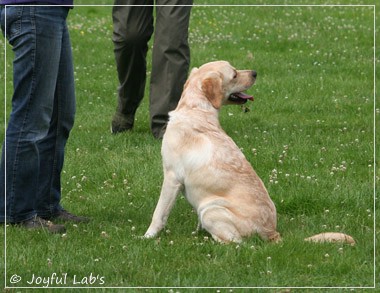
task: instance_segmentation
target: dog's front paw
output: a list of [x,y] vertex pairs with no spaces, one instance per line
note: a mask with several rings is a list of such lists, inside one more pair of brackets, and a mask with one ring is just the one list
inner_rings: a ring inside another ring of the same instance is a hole
[[144,235],[143,238],[148,239],[155,238],[156,237],[156,233],[151,232],[147,231]]

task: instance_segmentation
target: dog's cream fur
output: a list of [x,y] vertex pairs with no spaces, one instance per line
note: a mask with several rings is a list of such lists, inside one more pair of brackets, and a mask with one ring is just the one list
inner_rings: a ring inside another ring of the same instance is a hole
[[243,237],[257,233],[264,239],[274,241],[280,241],[280,235],[276,230],[276,209],[264,185],[239,148],[227,134],[222,130],[218,118],[219,109],[222,105],[234,103],[228,99],[231,94],[244,91],[253,85],[256,75],[250,70],[235,70],[227,61],[218,61],[205,64],[198,69],[193,69],[185,85],[181,99],[176,109],[170,113],[170,118],[162,144],[162,153],[164,173],[164,180],[160,196],[150,226],[144,236],[148,238],[156,236],[164,227],[179,192],[184,188],[187,199],[197,212],[201,226],[209,232],[215,240],[224,243],[241,241]]

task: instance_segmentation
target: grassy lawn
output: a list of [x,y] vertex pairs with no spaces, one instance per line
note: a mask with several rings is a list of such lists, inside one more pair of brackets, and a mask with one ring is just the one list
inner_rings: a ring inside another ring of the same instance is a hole
[[[1,239],[6,238],[6,264],[1,260],[0,271],[6,271],[6,278],[0,278],[1,285],[26,287],[47,286],[41,278],[55,276],[48,287],[99,287],[99,291],[119,291],[116,287],[135,287],[132,291],[146,291],[138,287],[162,287],[147,290],[151,292],[183,292],[182,287],[210,287],[207,292],[217,292],[217,288],[234,287],[220,292],[241,292],[236,287],[272,287],[272,292],[286,292],[285,287],[304,287],[298,291],[311,291],[313,287],[334,287],[338,293],[340,287],[374,287],[374,238],[378,239],[379,224],[374,228],[375,209],[379,213],[378,205],[374,208],[374,183],[379,184],[380,171],[374,168],[374,119],[379,127],[379,99],[374,104],[374,7],[302,6],[195,6],[192,10],[190,29],[191,67],[215,60],[229,60],[237,69],[255,69],[258,73],[257,84],[249,91],[256,99],[245,108],[231,106],[221,109],[220,118],[223,128],[233,138],[264,182],[278,210],[278,229],[283,238],[282,244],[267,244],[255,236],[238,245],[217,245],[206,232],[193,233],[197,224],[197,216],[183,196],[179,197],[164,232],[155,240],[140,240],[149,225],[159,194],[163,177],[160,152],[161,142],[154,139],[149,130],[148,97],[138,110],[134,131],[113,136],[109,129],[116,102],[117,79],[113,53],[111,7],[77,7],[68,15],[74,56],[77,100],[76,123],[68,143],[63,178],[63,204],[69,211],[93,218],[89,224],[67,225],[67,233],[61,236],[9,227],[0,231]],[[352,235],[358,244],[354,246],[338,244],[310,244],[303,241],[305,237],[329,230]],[[10,112],[12,88],[12,50],[8,45],[6,63],[0,62],[0,79],[4,80],[4,65],[7,69],[7,100],[4,104],[4,86],[0,88],[1,104]],[[9,282],[13,274],[22,277],[16,285]],[[373,4],[373,1],[353,1],[352,4]],[[241,4],[249,1],[228,1],[227,4]],[[148,76],[151,64],[150,50],[148,60]],[[4,50],[0,49],[0,58],[4,61]],[[1,37],[0,44],[4,49],[5,40]],[[24,292],[21,288],[9,292]],[[5,108],[0,106],[1,117]],[[90,2],[77,0],[77,4]],[[4,135],[4,125],[0,131]]]

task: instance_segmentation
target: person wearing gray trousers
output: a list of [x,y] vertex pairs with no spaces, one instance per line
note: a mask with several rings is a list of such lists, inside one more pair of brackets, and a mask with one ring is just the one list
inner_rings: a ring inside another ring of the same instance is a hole
[[[136,111],[144,96],[146,79],[148,43],[154,31],[154,40],[152,54],[152,66],[150,84],[150,127],[154,137],[160,139],[164,134],[168,120],[168,113],[176,108],[179,100],[187,77],[190,61],[190,50],[188,42],[188,32],[192,0],[153,0],[145,1],[143,6],[139,0],[115,0],[112,13],[113,19],[113,35],[114,51],[119,82],[118,93],[118,105],[112,120],[112,133],[119,133],[133,129]],[[154,24],[154,8],[156,20]]]

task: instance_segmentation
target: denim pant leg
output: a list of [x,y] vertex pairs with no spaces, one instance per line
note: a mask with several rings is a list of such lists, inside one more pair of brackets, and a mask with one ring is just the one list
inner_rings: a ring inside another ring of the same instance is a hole
[[[67,8],[43,6],[43,7],[14,6],[6,8],[6,14],[2,11],[2,23],[6,23],[6,35],[14,51],[13,75],[14,91],[12,99],[12,109],[7,128],[1,166],[1,177],[5,177],[5,188],[2,186],[4,182],[0,183],[0,191],[5,190],[5,196],[1,196],[0,207],[3,212],[6,207],[6,221],[11,222],[20,222],[32,217],[36,214],[36,203],[42,201],[54,202],[49,206],[58,205],[60,194],[54,192],[58,187],[56,178],[60,170],[56,172],[63,163],[63,150],[69,132],[72,126],[75,108],[74,85],[71,59],[71,55],[62,58],[62,51],[67,52],[67,45],[64,51],[62,46],[66,29]],[[63,108],[58,106],[63,103],[59,99],[66,99]],[[5,217],[3,213],[0,216],[0,221],[4,221]],[[62,95],[63,82],[66,93]],[[69,69],[62,64],[70,63]]]
[[61,196],[61,172],[63,167],[65,146],[74,123],[75,106],[74,73],[70,38],[66,23],[62,28],[62,34],[59,34],[61,38],[57,80],[54,95],[54,101],[52,118],[47,136],[38,142],[38,146],[40,158],[40,169],[38,189],[36,204],[36,211],[39,216],[48,218],[53,216],[62,208],[60,204]]

